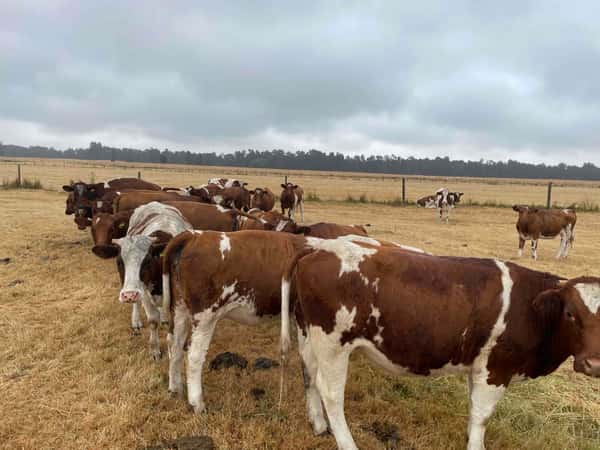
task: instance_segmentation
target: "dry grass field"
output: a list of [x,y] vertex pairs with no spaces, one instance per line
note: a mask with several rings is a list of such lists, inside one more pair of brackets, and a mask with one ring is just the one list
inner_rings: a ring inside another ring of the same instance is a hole
[[[91,253],[91,234],[77,230],[70,216],[64,216],[65,195],[57,189],[71,179],[89,179],[92,171],[96,180],[142,172],[144,178],[165,185],[200,184],[213,175],[236,175],[255,185],[279,186],[284,172],[189,167],[114,167],[68,161],[36,161],[23,167],[25,177],[40,179],[47,190],[0,190],[0,259],[9,257],[11,262],[0,267],[0,448],[122,449],[143,448],[184,436],[209,435],[219,449],[332,449],[336,444],[331,436],[314,437],[306,418],[299,360],[294,354],[287,375],[287,396],[282,411],[277,410],[278,370],[259,371],[250,366],[259,355],[278,359],[279,321],[275,319],[251,328],[227,321],[219,323],[207,360],[224,351],[235,351],[249,360],[248,369],[205,370],[203,381],[208,412],[198,417],[190,414],[184,401],[171,399],[167,396],[167,361],[153,362],[147,352],[147,329],[139,336],[132,336],[129,326],[130,308],[117,302],[119,283],[114,261],[101,260]],[[357,174],[293,173],[290,178],[329,201],[306,203],[306,222],[372,223],[371,235],[416,246],[437,254],[480,256],[515,260],[517,241],[514,225],[516,214],[507,208],[460,207],[452,211],[449,225],[440,225],[433,210],[340,202],[349,193],[384,200],[398,195],[400,183],[394,178]],[[465,379],[455,376],[435,378],[393,377],[368,364],[359,354],[354,354],[346,394],[346,411],[349,424],[360,449],[462,449],[466,442],[467,402]],[[490,421],[486,437],[487,449],[600,449],[600,382],[574,373],[569,360],[550,377],[511,385]],[[553,259],[559,241],[541,241],[538,262],[523,257],[521,264],[571,277],[586,274],[600,274],[600,213],[581,213],[577,222],[575,247],[566,262]],[[479,201],[530,202],[544,203],[544,182],[472,180],[443,180],[449,187],[466,191],[466,197]],[[555,189],[558,202],[598,201],[598,183],[569,182]],[[409,199],[438,188],[442,179],[409,179]],[[386,444],[376,437],[376,429],[396,426],[396,438]],[[15,165],[1,162],[0,178],[14,177]],[[256,400],[251,393],[254,388],[264,389],[265,395]]]

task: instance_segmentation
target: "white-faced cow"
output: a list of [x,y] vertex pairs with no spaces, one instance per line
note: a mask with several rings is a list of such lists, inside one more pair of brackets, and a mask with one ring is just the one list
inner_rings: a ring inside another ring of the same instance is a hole
[[[260,318],[279,314],[281,306],[281,279],[287,266],[306,248],[315,249],[330,241],[314,238],[307,238],[289,233],[276,233],[250,230],[232,233],[200,232],[185,232],[172,239],[163,253],[163,298],[164,315],[170,317],[169,348],[170,361],[169,374],[169,390],[172,395],[181,395],[183,391],[182,369],[185,343],[190,339],[187,369],[187,400],[197,414],[204,409],[201,379],[203,365],[216,325],[220,319],[227,318],[246,324],[256,324]],[[380,245],[376,240],[360,236],[347,236],[339,239],[349,239]]]
[[282,190],[280,197],[281,209],[282,214],[285,214],[285,210],[288,209],[288,218],[293,219],[297,209],[300,209],[301,221],[304,221],[303,210],[304,201],[303,200],[303,189],[297,185],[290,183],[285,184],[281,184]]
[[485,424],[513,378],[534,378],[552,373],[570,356],[575,356],[574,371],[596,377],[600,376],[600,278],[580,278],[565,282],[558,277],[496,260],[435,256],[336,240],[330,247],[301,257],[295,266],[291,264],[282,282],[282,353],[289,348],[288,294],[292,275],[295,270],[296,313],[301,355],[305,372],[310,420],[317,434],[327,430],[321,400],[339,449],[357,449],[344,416],[344,392],[350,355],[354,349],[361,349],[371,361],[394,374],[434,375],[456,372],[467,373],[471,408],[468,427],[468,450],[484,449]]
[[461,192],[451,192],[446,188],[441,188],[436,191],[435,198],[435,206],[438,207],[440,220],[448,223],[449,217],[450,209],[455,207],[456,204],[459,203],[461,198],[464,194]]
[[558,252],[556,258],[558,259],[567,257],[574,240],[574,229],[577,219],[576,212],[572,209],[546,209],[530,208],[526,206],[515,205],[512,209],[519,213],[516,226],[519,236],[519,246],[518,255],[521,257],[526,240],[531,240],[531,246],[532,258],[537,259],[537,248],[539,239],[552,239],[559,235],[561,240]]
[[[129,226],[126,236],[112,241],[118,248],[119,252],[117,263],[123,282],[119,297],[120,303],[132,303],[135,311],[141,301],[148,319],[150,331],[150,353],[156,360],[161,356],[158,331],[160,315],[158,307],[162,299],[160,285],[161,275],[160,254],[171,237],[175,236],[185,230],[191,230],[192,226],[175,207],[155,202],[151,202],[136,209],[129,220]],[[134,322],[134,317],[132,314],[132,328],[137,331],[142,325],[138,314],[137,318],[138,322]]]

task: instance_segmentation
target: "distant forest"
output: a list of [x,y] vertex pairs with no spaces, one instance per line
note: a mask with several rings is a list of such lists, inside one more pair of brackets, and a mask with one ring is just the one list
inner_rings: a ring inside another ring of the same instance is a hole
[[591,163],[585,163],[581,166],[561,164],[555,165],[522,163],[517,161],[472,161],[452,160],[447,157],[423,158],[393,156],[370,156],[356,155],[352,156],[331,152],[327,153],[317,150],[299,151],[293,152],[276,149],[263,151],[249,149],[225,154],[162,150],[154,148],[144,150],[107,147],[98,142],[91,142],[88,148],[60,150],[39,146],[26,147],[0,144],[0,156],[17,157],[64,158],[86,160],[100,160],[151,163],[160,163],[282,169],[340,171],[435,176],[518,178],[600,180],[600,168]]

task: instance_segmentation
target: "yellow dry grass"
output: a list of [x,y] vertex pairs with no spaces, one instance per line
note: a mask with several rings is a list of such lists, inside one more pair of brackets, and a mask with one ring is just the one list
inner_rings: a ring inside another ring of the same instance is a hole
[[[280,185],[286,175],[294,182],[304,187],[306,192],[315,194],[323,200],[345,200],[349,195],[355,198],[364,195],[367,200],[390,201],[400,198],[402,190],[402,176],[318,171],[308,171],[174,165],[96,161],[0,158],[0,180],[16,178],[16,164],[21,162],[23,176],[32,179],[39,179],[47,189],[58,190],[70,180],[101,181],[117,177],[135,177],[139,171],[143,178],[157,183],[163,186],[178,187],[203,184],[216,174],[230,178],[239,178],[250,183],[251,187],[268,186],[278,195],[281,189]],[[546,201],[548,180],[461,178],[406,176],[406,199],[412,201],[433,193],[437,189],[445,186],[454,191],[464,192],[463,203],[471,202],[512,205],[516,203],[544,205]],[[600,182],[572,181],[554,181],[552,202],[563,206],[591,204],[600,205]]]
[[[167,361],[153,362],[147,352],[147,329],[140,338],[131,335],[129,327],[130,308],[118,303],[119,281],[113,261],[100,260],[92,254],[90,233],[77,231],[70,216],[64,216],[64,194],[57,191],[0,191],[0,258],[10,257],[12,262],[0,268],[0,447],[33,449],[52,448],[141,448],[154,443],[187,435],[202,434],[211,436],[219,449],[333,449],[333,437],[314,437],[306,419],[299,359],[294,353],[287,374],[287,396],[282,412],[277,411],[278,371],[205,370],[203,381],[208,412],[200,416],[190,415],[184,401],[170,399],[167,394]],[[398,448],[433,449],[464,449],[467,417],[467,398],[464,378],[453,376],[431,378],[390,376],[367,363],[359,354],[353,356],[346,393],[346,416],[360,449],[386,448],[369,429],[374,421],[397,425],[400,438]],[[600,447],[600,391],[598,382],[574,373],[569,360],[552,376],[511,386],[488,425],[487,449],[594,449]],[[449,226],[440,225],[433,210],[329,201],[306,203],[306,222],[372,223],[372,236],[398,241],[436,253],[513,259],[516,252],[515,213],[509,209],[468,207],[453,209]],[[571,277],[586,274],[598,275],[600,214],[579,213],[574,251],[566,262],[553,260],[558,241],[541,241],[538,263],[523,257],[521,264]],[[278,358],[278,319],[253,328],[226,321],[219,323],[207,360],[223,351],[235,351],[252,362],[259,356]],[[69,179],[90,178],[84,167],[61,167],[62,161],[50,161],[44,165],[25,167],[25,177],[37,166],[36,176],[47,186],[55,189]],[[195,168],[197,172],[183,172],[184,167],[177,173],[143,169],[144,178],[163,184],[201,183],[211,175],[236,174],[233,169]],[[361,193],[365,176],[320,179],[318,174],[293,174],[303,180],[319,182],[321,198],[341,197],[339,185]],[[238,173],[252,183],[277,187],[281,179],[280,173]],[[506,195],[506,189],[529,190],[528,184],[490,185],[489,196]],[[97,178],[135,174],[136,169],[94,169]],[[573,183],[574,196],[587,195],[588,184]],[[256,387],[266,390],[264,398],[256,401],[249,392]],[[9,166],[0,164],[0,179]],[[396,182],[383,180],[379,187]],[[8,288],[16,279],[23,282]]]

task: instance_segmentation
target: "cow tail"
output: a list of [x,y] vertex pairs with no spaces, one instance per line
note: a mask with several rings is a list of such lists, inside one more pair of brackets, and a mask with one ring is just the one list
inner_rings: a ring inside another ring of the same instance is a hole
[[303,257],[315,251],[314,249],[304,249],[294,255],[294,256],[288,264],[283,273],[281,285],[281,326],[280,349],[280,382],[279,405],[279,409],[281,409],[284,394],[285,376],[285,371],[287,367],[289,350],[291,346],[290,329],[290,302],[292,279],[297,266],[298,261]]
[[163,293],[162,310],[164,319],[169,321],[169,325],[172,323],[171,316],[171,307],[172,287],[170,281],[173,267],[178,263],[182,250],[188,241],[193,237],[193,233],[185,231],[181,233],[173,238],[168,244],[163,252],[162,259],[162,289]]

